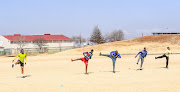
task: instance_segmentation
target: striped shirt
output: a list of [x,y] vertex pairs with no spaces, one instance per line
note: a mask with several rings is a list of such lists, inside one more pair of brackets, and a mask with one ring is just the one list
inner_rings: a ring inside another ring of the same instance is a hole
[[86,57],[84,57],[88,62],[89,58],[90,60],[93,54],[90,52],[85,52],[82,54]]

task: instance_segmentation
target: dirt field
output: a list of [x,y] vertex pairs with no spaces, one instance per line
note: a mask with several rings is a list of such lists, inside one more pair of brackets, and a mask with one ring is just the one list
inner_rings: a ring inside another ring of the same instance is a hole
[[[164,68],[165,66],[165,58],[156,60],[155,61],[154,57],[159,55],[148,55],[144,63],[142,71],[136,69],[140,69],[140,65],[136,65],[137,59],[134,58],[135,54],[146,46],[149,54],[156,53],[161,53],[163,54],[167,46],[171,47],[173,53],[180,53],[180,45],[177,43],[170,43],[169,41],[159,42],[150,41],[144,42],[137,39],[146,39],[144,38],[138,38],[134,39],[123,41],[87,47],[59,53],[48,55],[29,56],[28,59],[27,64],[25,67],[25,72],[26,78],[18,78],[21,76],[20,67],[18,64],[15,68],[11,68],[11,62],[15,57],[0,57],[0,92],[180,92],[180,63],[179,54],[173,54],[170,56],[169,69]],[[116,74],[112,73],[112,60],[106,57],[99,56],[99,51],[108,55],[111,50],[118,50],[120,54],[134,53],[134,55],[122,55],[122,59],[117,59],[116,66]],[[90,75],[84,75],[85,69],[85,65],[82,61],[72,62],[69,60],[72,58],[78,58],[83,57],[82,53],[91,49],[94,49],[94,55],[89,62],[88,71]],[[154,38],[150,35],[151,39]]]

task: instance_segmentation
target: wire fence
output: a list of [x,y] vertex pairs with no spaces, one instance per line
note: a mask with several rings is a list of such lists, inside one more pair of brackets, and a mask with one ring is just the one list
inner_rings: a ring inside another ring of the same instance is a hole
[[0,56],[7,55],[11,55],[12,51],[11,49],[1,49],[0,52]]
[[[73,49],[76,47],[63,47],[61,48],[42,48],[41,50],[38,48],[32,48],[34,49],[30,48],[24,48],[24,52],[29,55],[37,55],[42,53],[46,53],[51,54],[64,51]],[[20,53],[20,49],[3,49],[1,50],[0,51],[0,56],[7,55],[12,55]]]

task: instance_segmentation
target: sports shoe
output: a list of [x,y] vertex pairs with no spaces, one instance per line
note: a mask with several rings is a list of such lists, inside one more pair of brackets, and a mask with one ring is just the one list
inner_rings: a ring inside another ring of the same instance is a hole
[[137,64],[138,66],[138,63]]
[[101,51],[99,55],[100,57],[101,55]]
[[115,71],[112,72],[115,73]]
[[72,62],[75,60],[71,59]]
[[88,73],[84,73],[87,75],[88,75]]
[[157,59],[157,57],[154,58]]
[[14,64],[12,64],[12,69],[14,66]]

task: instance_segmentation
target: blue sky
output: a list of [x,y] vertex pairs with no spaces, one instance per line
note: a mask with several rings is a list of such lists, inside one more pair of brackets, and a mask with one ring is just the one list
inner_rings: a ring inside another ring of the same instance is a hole
[[28,35],[29,34],[42,34],[46,33],[55,34],[63,34],[69,37],[80,34],[87,38],[91,35],[94,26],[98,25],[103,34],[109,33],[113,30],[122,29],[125,33],[125,37],[128,38],[139,37],[143,32],[145,36],[146,35],[150,35],[152,31],[153,32],[180,32],[180,0],[0,0],[0,35],[9,35],[17,33]]

